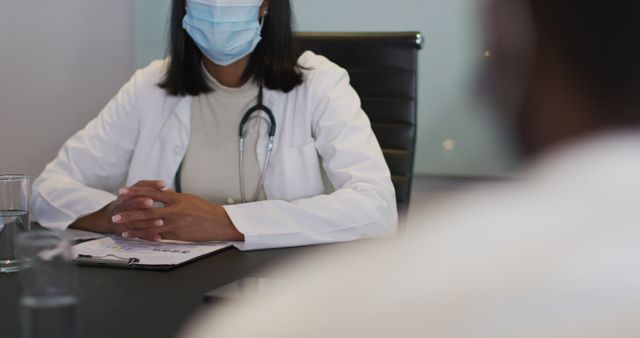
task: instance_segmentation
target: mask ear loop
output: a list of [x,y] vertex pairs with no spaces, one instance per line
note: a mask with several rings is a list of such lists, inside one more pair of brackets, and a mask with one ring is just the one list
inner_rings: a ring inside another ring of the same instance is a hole
[[[269,14],[269,12],[268,8],[265,8],[263,11],[262,15],[260,19],[260,25],[262,29],[264,26],[265,17]],[[262,5],[264,2],[264,0],[261,0],[258,6],[262,6]]]
[[265,9],[262,16],[261,15],[260,21],[260,25],[262,29],[264,26],[264,22],[266,17],[269,13],[270,12],[266,9]]

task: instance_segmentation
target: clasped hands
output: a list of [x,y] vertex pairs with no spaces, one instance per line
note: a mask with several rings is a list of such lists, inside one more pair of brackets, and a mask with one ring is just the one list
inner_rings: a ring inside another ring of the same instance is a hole
[[[164,183],[160,181],[142,181],[130,187],[120,189],[118,198],[104,209],[106,216],[110,225],[109,231],[126,238],[138,238],[153,241],[158,241],[162,239],[199,242],[210,241],[244,241],[244,235],[237,230],[223,207],[206,201],[196,196],[176,192],[170,189],[165,189]],[[163,207],[157,207],[157,202],[162,203]]]

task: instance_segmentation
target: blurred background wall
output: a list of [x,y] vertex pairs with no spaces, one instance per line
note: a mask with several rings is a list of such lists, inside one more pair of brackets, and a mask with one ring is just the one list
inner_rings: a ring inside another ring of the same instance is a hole
[[[36,176],[57,151],[63,142],[96,114],[127,80],[135,69],[165,55],[170,0],[46,1],[0,1],[0,153],[0,172],[24,172]],[[297,19],[297,31],[397,31],[416,30],[422,32],[426,39],[420,60],[419,135],[416,171],[423,174],[480,175],[497,175],[507,172],[511,162],[507,150],[490,118],[471,98],[478,63],[482,62],[484,51],[479,33],[477,0],[407,0],[385,1],[357,0],[292,0]]]
[[64,141],[94,117],[130,76],[134,69],[133,52],[133,20],[130,0],[88,1],[68,0],[0,1],[0,173],[27,173],[34,178],[55,155]]

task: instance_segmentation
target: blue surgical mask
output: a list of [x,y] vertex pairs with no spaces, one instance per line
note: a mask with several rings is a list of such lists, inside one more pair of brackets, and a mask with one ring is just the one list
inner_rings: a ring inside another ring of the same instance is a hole
[[183,20],[183,27],[188,33],[202,52],[212,61],[218,65],[227,66],[239,60],[253,52],[261,39],[262,24],[258,20],[262,0],[187,0],[187,13]]

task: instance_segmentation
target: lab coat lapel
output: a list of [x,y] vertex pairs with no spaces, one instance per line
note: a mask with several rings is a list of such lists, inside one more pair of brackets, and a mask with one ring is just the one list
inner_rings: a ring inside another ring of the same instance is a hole
[[153,144],[150,156],[152,160],[147,162],[147,166],[152,165],[156,168],[147,167],[147,173],[156,172],[156,177],[174,186],[174,180],[178,169],[186,153],[190,139],[191,123],[191,111],[192,97],[188,96],[180,99],[176,105],[172,113],[161,128],[158,136]]
[[193,97],[189,96],[185,96],[185,97],[181,99],[176,106],[174,113],[186,129],[187,133],[190,131],[191,123],[191,109]]

